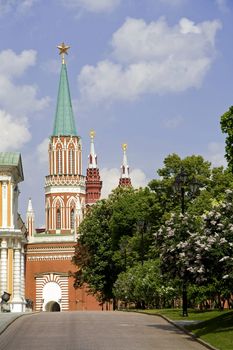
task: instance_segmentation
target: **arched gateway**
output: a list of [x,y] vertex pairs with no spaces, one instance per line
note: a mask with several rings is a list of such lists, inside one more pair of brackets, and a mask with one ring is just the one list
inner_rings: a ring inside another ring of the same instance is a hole
[[54,301],[52,301],[48,302],[45,306],[45,311],[50,312],[59,312],[61,311],[60,304]]
[[60,287],[58,283],[54,282],[49,282],[45,284],[43,288],[43,311],[47,311],[52,312],[57,311],[61,311],[60,302],[61,302],[62,292]]

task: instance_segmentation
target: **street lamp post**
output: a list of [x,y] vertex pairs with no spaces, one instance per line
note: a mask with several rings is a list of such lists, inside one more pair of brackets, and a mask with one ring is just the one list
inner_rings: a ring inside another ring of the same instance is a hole
[[[196,192],[199,186],[199,184],[195,179],[189,180],[188,179],[187,175],[183,169],[181,169],[180,173],[176,176],[174,184],[174,191],[180,194],[181,202],[181,212],[183,216],[185,212],[185,186],[189,186],[190,187],[190,191],[192,195]],[[187,287],[186,274],[184,273],[183,283],[182,294],[182,313],[184,317],[188,317],[188,310],[187,291]]]

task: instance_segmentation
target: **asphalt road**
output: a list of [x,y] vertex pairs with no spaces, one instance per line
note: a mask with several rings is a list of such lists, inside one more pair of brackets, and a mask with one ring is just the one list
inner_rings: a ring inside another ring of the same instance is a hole
[[0,350],[106,350],[206,350],[206,348],[194,340],[160,317],[133,313],[113,312],[67,312],[45,313],[26,315],[18,319],[9,326],[0,337]]

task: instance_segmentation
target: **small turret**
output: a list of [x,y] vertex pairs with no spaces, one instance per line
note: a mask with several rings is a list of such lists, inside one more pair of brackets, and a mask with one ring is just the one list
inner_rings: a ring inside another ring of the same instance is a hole
[[102,182],[100,179],[99,170],[97,166],[97,157],[95,153],[94,142],[95,133],[93,130],[90,132],[91,144],[90,148],[89,161],[86,176],[86,204],[89,205],[93,204],[98,200],[100,199],[101,194]]
[[129,173],[129,169],[126,152],[127,148],[127,144],[122,144],[123,154],[123,161],[121,167],[121,176],[119,182],[119,186],[122,187],[128,187],[132,186],[130,177]]
[[90,149],[90,153],[88,157],[89,159],[89,161],[88,168],[91,169],[97,168],[97,157],[95,153],[94,142],[95,132],[93,129],[90,133],[91,143]]

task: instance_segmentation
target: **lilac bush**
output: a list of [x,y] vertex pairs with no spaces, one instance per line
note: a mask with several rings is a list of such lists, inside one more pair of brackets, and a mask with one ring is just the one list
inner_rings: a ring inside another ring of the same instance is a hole
[[190,284],[191,283],[201,286],[211,284],[215,286],[216,293],[219,299],[219,303],[225,299],[230,301],[230,297],[233,291],[233,190],[227,190],[224,201],[214,204],[211,210],[201,217],[197,217],[188,213],[184,215],[180,214],[172,214],[170,218],[165,225],[161,227],[155,236],[157,245],[160,249],[161,267],[162,274],[168,279],[176,280],[182,283]]

